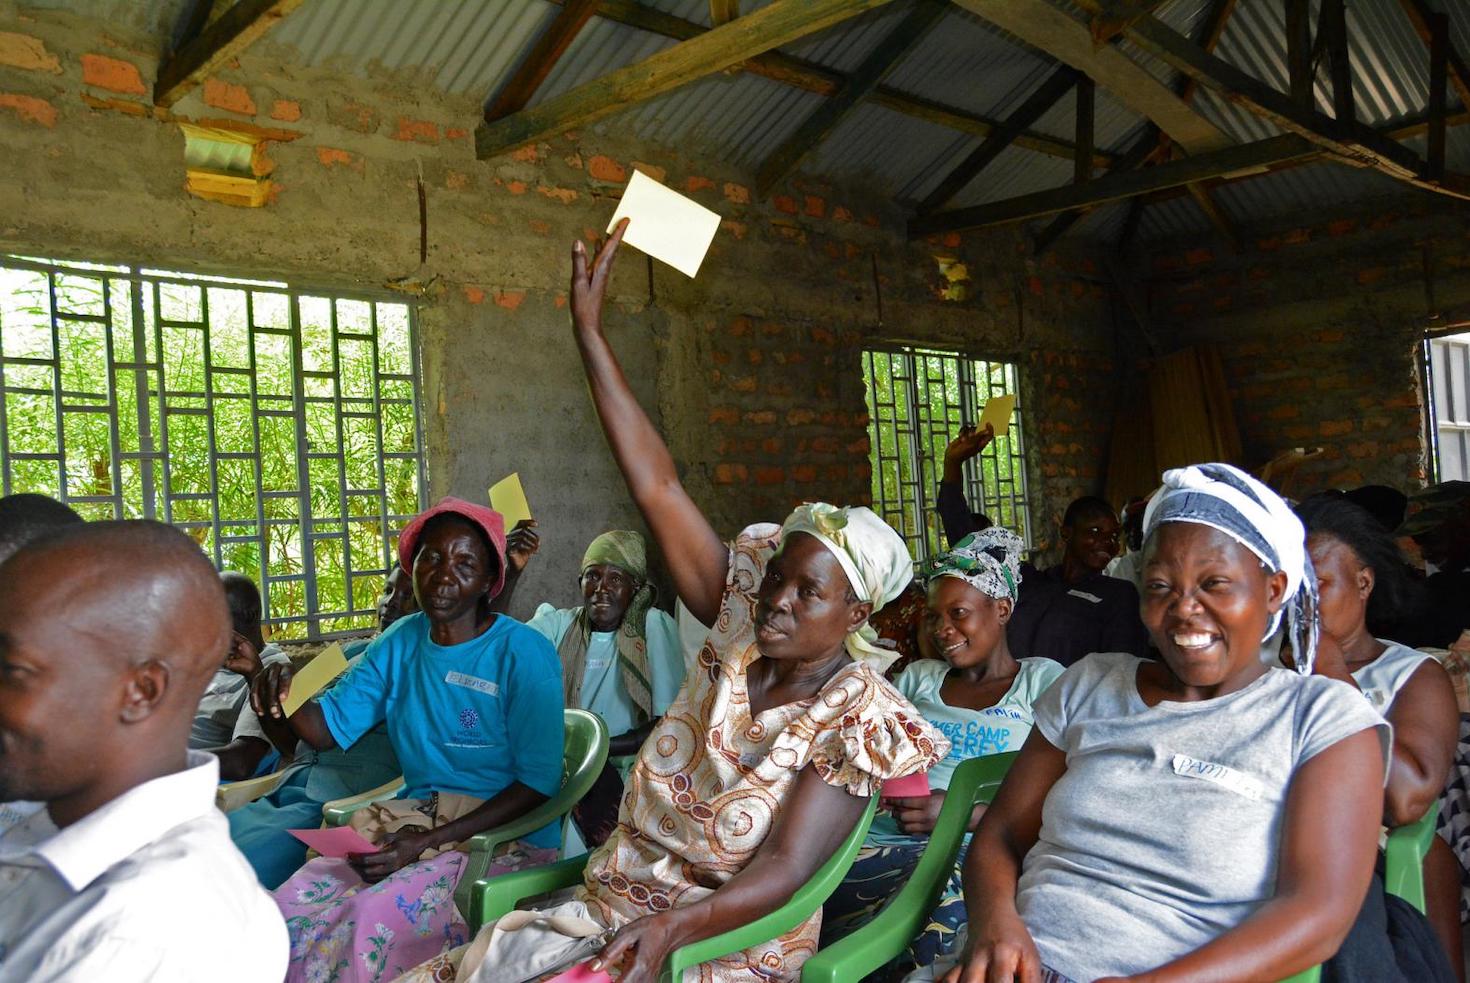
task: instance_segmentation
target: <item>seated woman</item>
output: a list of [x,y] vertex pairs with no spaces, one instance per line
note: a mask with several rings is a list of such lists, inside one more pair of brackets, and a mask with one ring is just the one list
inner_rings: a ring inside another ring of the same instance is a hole
[[[681,691],[643,745],[632,769],[613,836],[587,861],[583,882],[572,900],[541,907],[542,918],[528,926],[485,925],[459,970],[459,978],[498,983],[536,979],[599,952],[594,968],[622,967],[622,983],[651,982],[672,950],[739,926],[784,904],[849,834],[885,779],[928,769],[948,751],[947,744],[862,657],[874,648],[862,631],[871,612],[896,596],[913,575],[903,539],[867,509],[804,504],[781,525],[749,526],[728,549],[679,482],[670,453],[635,399],[599,326],[603,295],[623,224],[599,254],[589,275],[581,243],[574,249],[572,299],[575,330],[595,405],[618,465],[669,566],[678,593],[697,620],[713,626]],[[821,915],[815,914],[781,937],[700,967],[701,981],[792,980],[815,947]],[[422,967],[413,979],[441,979],[452,970],[442,962]]]
[[[1156,980],[1280,980],[1334,955],[1360,909],[1372,878],[1389,728],[1352,687],[1310,672],[1316,651],[1316,589],[1301,523],[1281,499],[1260,483],[1227,465],[1211,464],[1168,471],[1145,516],[1142,617],[1162,658],[1156,662],[1118,653],[1092,654],[1068,669],[1034,706],[1035,727],[975,835],[965,867],[969,935],[961,962],[942,977],[948,983],[1012,980],[1086,981],[1141,977]],[[1301,673],[1262,664],[1262,643],[1286,613]]]
[[[1383,824],[1392,827],[1415,822],[1430,808],[1436,808],[1458,746],[1460,716],[1451,680],[1440,662],[1431,655],[1386,639],[1395,636],[1405,613],[1413,611],[1403,558],[1391,534],[1370,512],[1341,495],[1325,494],[1304,499],[1296,511],[1306,526],[1308,548],[1320,585],[1322,631],[1336,641],[1332,658],[1318,657],[1316,672],[1343,680],[1359,690],[1393,727],[1393,748],[1382,813]],[[1430,878],[1425,887],[1440,887],[1426,898],[1431,919],[1452,966],[1462,966],[1458,878]],[[1440,863],[1454,859],[1438,837],[1430,845]]]
[[[584,708],[598,714],[609,727],[611,757],[634,755],[678,692],[684,677],[684,662],[673,617],[652,606],[656,590],[649,582],[644,538],[634,531],[614,530],[596,537],[584,553],[578,584],[585,600],[581,607],[562,609],[543,603],[528,624],[557,646],[561,658],[565,706]],[[596,784],[572,813],[586,845],[600,846],[613,831],[624,782],[611,761]]]
[[[288,979],[385,980],[466,939],[466,927],[452,900],[467,857],[458,846],[477,833],[509,822],[547,800],[561,785],[564,736],[561,675],[554,650],[541,635],[490,608],[506,577],[505,541],[501,516],[488,508],[448,497],[410,522],[399,535],[399,562],[412,576],[420,612],[400,618],[370,646],[355,666],[327,694],[303,704],[286,721],[296,736],[316,749],[349,748],[384,721],[407,786],[401,798],[358,810],[351,822],[381,848],[377,852],[311,860],[275,892],[293,941]],[[513,845],[497,862],[500,872],[554,859],[560,836],[555,822]],[[291,685],[289,667],[271,666],[258,676],[251,695],[256,711],[279,719]]]
[[[956,766],[968,758],[1019,750],[1032,729],[1032,703],[1064,670],[1050,659],[1012,657],[1005,630],[1019,590],[1024,542],[1008,529],[992,526],[963,538],[953,549],[934,558],[927,566],[928,632],[943,661],[927,659],[911,663],[894,685],[950,743],[950,754],[928,774],[931,796],[889,800],[890,813],[876,817],[866,843],[842,884],[824,906],[822,939],[825,946],[866,925],[907,880],[928,843]],[[902,964],[924,967],[955,950],[957,932],[967,919],[960,881],[964,851],[922,934],[912,942]],[[986,808],[976,805],[967,828],[973,831]]]

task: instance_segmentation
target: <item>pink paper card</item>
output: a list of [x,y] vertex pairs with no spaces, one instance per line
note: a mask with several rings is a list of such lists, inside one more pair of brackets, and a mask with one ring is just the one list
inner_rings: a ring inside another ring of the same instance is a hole
[[881,798],[928,797],[931,793],[925,771],[885,781],[881,789]]
[[287,831],[324,857],[343,858],[350,853],[376,853],[380,848],[365,838],[356,830],[347,826],[319,829],[291,829]]
[[574,966],[548,981],[546,983],[613,983],[612,977],[606,971],[593,971],[590,967],[590,962]]

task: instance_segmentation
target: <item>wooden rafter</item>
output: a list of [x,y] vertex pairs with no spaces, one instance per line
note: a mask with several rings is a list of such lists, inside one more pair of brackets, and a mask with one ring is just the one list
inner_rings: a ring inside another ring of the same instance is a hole
[[597,11],[600,0],[566,0],[552,21],[542,33],[510,78],[502,86],[493,101],[485,111],[484,118],[488,123],[521,110],[529,101],[585,25]]
[[155,106],[169,107],[232,59],[236,57],[277,22],[302,4],[303,0],[239,0],[160,65],[153,95]]
[[735,19],[740,16],[739,0],[710,0],[710,10],[711,24],[716,27]]
[[476,154],[482,160],[602,119],[777,47],[824,29],[856,15],[884,5],[889,0],[776,0],[763,8],[545,101],[540,105],[476,128]]
[[[879,85],[869,97],[871,103],[943,127],[985,138],[999,126],[1001,122],[951,106]],[[768,51],[748,59],[739,66],[741,70],[793,87],[824,96],[834,95],[846,80],[846,75],[826,67],[776,51]],[[683,42],[707,33],[710,28],[631,0],[601,0],[596,14],[607,20]],[[1016,137],[1015,145],[1050,156],[1070,160],[1074,158],[1074,146],[1068,141],[1035,132],[1028,132]],[[1098,150],[1095,154],[1096,167],[1108,167],[1113,155]]]
[[1312,47],[1310,8],[1309,0],[1283,0],[1285,28],[1287,47],[1288,89],[1293,102],[1303,109],[1310,111],[1315,103],[1314,85],[1315,77]]
[[[1045,0],[955,0],[959,5],[1063,62],[1089,75],[1128,108],[1152,121],[1167,135],[1191,154],[1221,148],[1233,142],[1227,135],[1136,62],[1113,45],[1094,46],[1088,26]],[[1136,33],[1136,24],[1155,20],[1145,15],[1131,22],[1124,35]]]
[[[1152,151],[1157,141],[1157,130],[1150,125],[1145,132],[1114,165],[1107,173],[1111,174],[1127,172],[1140,167]],[[1037,235],[1033,244],[1033,252],[1039,255],[1064,234],[1085,214],[1085,210],[1075,209],[1058,215]]]
[[949,10],[949,4],[936,0],[920,0],[917,4],[845,80],[840,89],[820,106],[762,163],[757,173],[756,188],[762,197],[795,169],[803,158],[820,143],[877,87],[879,83]]
[[1429,99],[1429,129],[1427,143],[1427,176],[1432,180],[1442,180],[1445,171],[1448,64],[1450,47],[1450,24],[1448,16],[1442,13],[1436,13],[1430,16],[1431,40],[1430,48]]
[[[1456,47],[1452,43],[1447,53],[1449,77],[1459,97],[1462,106],[1470,110],[1470,67]],[[1415,31],[1427,47],[1431,46],[1433,35],[1430,21],[1435,12],[1425,0],[1400,0],[1400,4],[1411,23]]]
[[1355,119],[1354,98],[1347,29],[1345,0],[1323,0],[1319,23],[1319,42],[1328,59],[1332,84],[1334,115],[1338,120]]
[[1151,168],[1107,175],[1085,184],[1074,184],[996,202],[914,218],[907,227],[911,239],[937,233],[968,230],[1030,219],[1075,209],[1091,207],[1164,189],[1183,186],[1236,173],[1254,171],[1282,162],[1320,156],[1323,151],[1309,140],[1294,134],[1285,134],[1249,144],[1233,146],[1160,164]]
[[1271,121],[1284,130],[1310,140],[1324,150],[1352,163],[1369,166],[1397,179],[1425,189],[1462,198],[1470,198],[1470,182],[1461,176],[1447,174],[1442,180],[1432,181],[1425,176],[1425,162],[1411,149],[1382,136],[1373,129],[1354,120],[1336,120],[1314,110],[1301,109],[1287,94],[1281,93],[1230,64],[1207,53],[1155,18],[1139,18],[1124,32],[1130,41],[1235,103]]
[[1079,183],[1091,180],[1093,167],[1092,157],[1095,144],[1095,84],[1085,75],[1078,78],[1075,88],[1076,101],[1074,135],[1077,151],[1074,163],[1074,181]]
[[944,178],[917,206],[918,214],[927,214],[942,206],[966,186],[1011,143],[1015,135],[1029,127],[1062,98],[1076,83],[1079,74],[1071,67],[1063,66],[1052,72],[1003,123]]

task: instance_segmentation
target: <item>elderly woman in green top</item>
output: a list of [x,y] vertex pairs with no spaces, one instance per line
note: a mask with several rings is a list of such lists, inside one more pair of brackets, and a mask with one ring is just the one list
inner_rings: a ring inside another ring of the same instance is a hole
[[[584,553],[578,583],[584,601],[580,606],[560,609],[543,603],[528,624],[558,647],[563,673],[565,706],[584,708],[601,716],[611,736],[610,753],[617,758],[634,755],[675,697],[684,680],[684,662],[674,618],[653,606],[656,592],[648,577],[645,539],[638,532],[614,529],[595,538]],[[595,847],[605,841],[615,825],[623,782],[611,762],[592,790],[572,813],[586,844]]]
[[[949,551],[931,559],[925,570],[928,605],[923,627],[940,659],[922,659],[910,664],[894,684],[950,743],[950,752],[928,772],[931,795],[887,800],[889,811],[875,819],[866,843],[844,881],[824,907],[823,946],[865,926],[906,881],[927,845],[955,767],[968,758],[1019,750],[1032,728],[1031,704],[1063,671],[1061,664],[1046,658],[1017,658],[1008,647],[1006,627],[1018,595],[1024,542],[1007,528],[991,527],[963,538]],[[953,872],[922,934],[912,942],[903,960],[907,968],[926,966],[957,949],[957,933],[967,918],[961,883],[962,849]],[[968,827],[973,831],[985,809],[976,805]]]

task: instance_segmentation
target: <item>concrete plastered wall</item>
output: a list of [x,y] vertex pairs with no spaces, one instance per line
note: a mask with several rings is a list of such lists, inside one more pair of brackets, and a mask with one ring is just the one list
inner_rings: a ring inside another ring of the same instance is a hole
[[[157,26],[0,3],[0,249],[34,255],[127,262],[379,292],[418,303],[430,493],[482,498],[489,483],[518,469],[543,527],[544,546],[516,601],[523,616],[539,599],[571,604],[577,560],[590,536],[613,526],[641,527],[591,411],[565,312],[572,238],[595,236],[606,223],[630,169],[637,166],[720,212],[724,222],[700,277],[691,280],[630,250],[622,255],[611,289],[608,331],[640,398],[663,429],[689,488],[722,533],[781,515],[801,500],[867,501],[870,477],[860,353],[872,341],[909,341],[957,348],[1021,363],[1035,526],[1044,543],[1067,499],[1098,488],[1118,382],[1111,302],[1084,246],[1033,261],[1020,237],[1008,231],[910,244],[903,237],[904,212],[871,192],[798,177],[764,202],[750,188],[752,177],[698,152],[579,131],[487,162],[474,159],[472,131],[480,109],[470,100],[445,97],[411,74],[364,78],[296,64],[294,51],[263,41],[166,113],[148,99],[163,42]],[[266,206],[240,209],[186,193],[180,121],[249,133],[266,141],[256,169],[273,183]],[[419,180],[427,199],[427,261],[420,264]],[[964,275],[965,300],[940,299],[957,265]]]
[[1303,465],[1292,490],[1300,494],[1319,488],[1381,483],[1409,491],[1425,483],[1428,463],[1424,429],[1423,383],[1417,356],[1430,313],[1470,305],[1470,207],[1444,197],[1415,193],[1407,197],[1365,203],[1355,209],[1261,230],[1238,253],[1212,245],[1177,243],[1156,245],[1147,258],[1151,310],[1160,334],[1178,345],[1210,340],[1220,347],[1249,465],[1255,466],[1290,447],[1322,447],[1323,455]]

